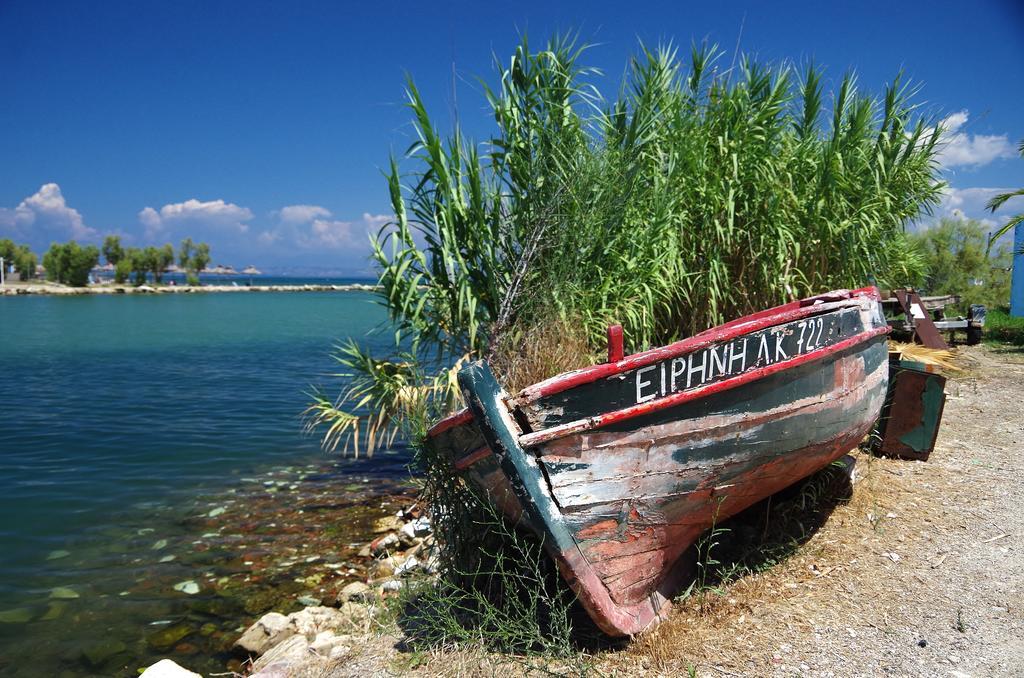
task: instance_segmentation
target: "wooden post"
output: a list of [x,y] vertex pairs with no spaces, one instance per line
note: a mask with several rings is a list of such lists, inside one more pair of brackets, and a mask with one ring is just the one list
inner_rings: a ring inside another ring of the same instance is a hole
[[621,325],[616,324],[614,325],[609,325],[607,329],[607,363],[615,363],[623,359],[624,355],[623,340],[623,329]]
[[907,318],[913,324],[915,337],[919,343],[929,348],[942,349],[949,349],[947,344],[932,321],[918,293],[912,289],[906,290],[895,290],[894,294]]

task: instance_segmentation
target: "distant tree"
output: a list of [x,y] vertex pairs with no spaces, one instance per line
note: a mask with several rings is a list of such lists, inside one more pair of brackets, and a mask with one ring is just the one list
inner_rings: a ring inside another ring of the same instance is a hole
[[94,244],[83,247],[72,241],[63,244],[53,243],[44,256],[43,263],[49,280],[77,287],[85,286],[88,282],[90,270],[99,263],[100,251]]
[[[1013,191],[996,195],[987,203],[987,208],[993,213],[1006,202],[1014,197],[1024,196],[1024,187]],[[997,240],[1019,224],[1024,223],[1024,212],[1011,217],[997,232],[990,237],[989,242],[989,248]],[[1021,140],[1017,151],[1024,157],[1024,140]],[[1024,255],[1024,249],[1020,252]]]
[[36,256],[26,244],[18,245],[9,239],[0,240],[0,258],[3,258],[5,267],[12,265],[22,280],[26,280],[35,277],[35,273],[37,262]]
[[185,270],[187,278],[188,284],[196,286],[199,282],[198,273],[205,269],[210,261],[210,249],[208,243],[194,243],[190,237],[182,241],[179,253],[179,265]]
[[23,280],[27,280],[36,277],[36,269],[38,261],[36,254],[31,251],[28,245],[20,245],[17,249],[13,258],[15,269]]
[[174,263],[174,250],[172,244],[168,243],[159,248],[151,247],[147,247],[145,250],[146,259],[156,283],[162,282],[162,277],[163,273],[170,265]]
[[136,248],[128,248],[121,266],[119,266],[116,275],[121,274],[125,280],[131,274],[135,285],[144,285],[147,279],[147,274],[151,269],[149,258],[144,250]]
[[132,260],[131,255],[127,252],[125,252],[120,260],[115,264],[114,279],[116,283],[123,283],[128,280],[132,271]]
[[1010,264],[1010,250],[1005,244],[994,253],[989,252],[986,228],[977,220],[944,219],[937,225],[910,237],[911,244],[919,249],[924,258],[927,273],[922,288],[930,294],[957,294],[961,296],[963,305],[979,303],[989,306],[1005,305],[1009,298],[1010,276],[1008,271]]
[[119,262],[125,257],[125,251],[122,246],[119,237],[114,235],[110,235],[105,238],[102,248],[102,252],[107,263],[116,267]]
[[179,251],[179,257],[178,261],[179,265],[182,269],[187,269],[195,246],[191,238],[186,238],[181,243]]

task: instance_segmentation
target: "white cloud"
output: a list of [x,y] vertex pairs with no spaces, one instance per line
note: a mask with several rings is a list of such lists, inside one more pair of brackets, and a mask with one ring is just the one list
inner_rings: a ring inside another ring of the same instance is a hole
[[1015,189],[992,187],[979,187],[959,188],[948,186],[944,190],[940,204],[935,208],[933,216],[922,219],[915,225],[917,230],[929,228],[935,225],[943,218],[960,219],[975,219],[989,230],[994,231],[1007,222],[1010,216],[1024,211],[1024,197],[1011,198],[993,214],[987,210],[986,205],[991,198],[998,194],[1010,192]]
[[307,247],[316,247],[323,246],[331,248],[336,248],[351,245],[354,241],[352,230],[352,222],[335,220],[315,219],[310,225],[308,234],[300,238],[299,243]]
[[36,246],[43,246],[54,240],[88,240],[96,237],[98,231],[85,225],[82,215],[75,209],[68,206],[59,185],[55,183],[49,183],[44,185],[34,194],[25,198],[14,209],[0,208],[0,234],[10,237],[27,241]]
[[1006,135],[973,135],[961,130],[968,122],[969,114],[966,109],[949,116],[942,121],[943,133],[940,141],[937,159],[942,167],[947,168],[962,166],[980,166],[988,164],[997,159],[1016,156],[1015,148]]
[[138,213],[139,222],[145,227],[147,238],[152,238],[162,234],[171,227],[181,224],[192,226],[215,228],[246,233],[250,227],[245,222],[254,218],[251,210],[223,200],[201,201],[193,198],[183,202],[165,204],[159,211],[147,206]]
[[319,218],[328,218],[332,216],[331,212],[325,208],[320,206],[300,204],[298,205],[287,206],[274,213],[282,223],[293,224],[298,224],[307,223]]
[[271,213],[279,221],[275,227],[259,234],[257,241],[264,246],[283,245],[305,249],[337,250],[346,249],[351,250],[365,248],[368,244],[367,233],[377,231],[381,225],[391,220],[391,216],[363,213],[360,220],[350,221],[334,219],[331,211],[323,207],[314,205],[291,205]]
[[395,217],[388,215],[374,215],[364,212],[362,216],[362,221],[368,228],[372,228],[375,231],[380,229],[385,224],[393,220]]

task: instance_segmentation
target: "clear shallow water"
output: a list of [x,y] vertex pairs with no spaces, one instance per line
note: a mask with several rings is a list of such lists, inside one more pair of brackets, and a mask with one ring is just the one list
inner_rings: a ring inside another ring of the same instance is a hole
[[[166,537],[186,542],[194,537],[182,520],[200,498],[235,488],[259,475],[289,465],[323,465],[326,460],[315,439],[302,436],[300,414],[308,401],[306,390],[337,368],[327,355],[336,340],[349,336],[364,337],[385,319],[384,311],[363,293],[286,293],[259,295],[0,297],[0,663],[16,641],[23,650],[42,640],[37,627],[52,605],[53,587],[71,587],[83,602],[91,596],[114,617],[135,599],[115,597],[138,582],[139,570],[157,558],[129,558],[133,549],[153,550],[152,543]],[[332,467],[334,472],[365,483],[404,475],[405,455],[400,452]],[[389,342],[390,332],[380,332],[370,342]],[[4,624],[4,611],[27,610],[14,615]],[[51,648],[73,656],[76,650]],[[31,615],[33,624],[17,620]],[[89,640],[79,632],[79,644]]]

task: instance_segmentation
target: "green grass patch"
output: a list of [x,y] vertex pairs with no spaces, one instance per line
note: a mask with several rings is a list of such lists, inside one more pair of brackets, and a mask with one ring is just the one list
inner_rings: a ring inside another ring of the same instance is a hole
[[1011,317],[1006,307],[990,309],[987,314],[983,336],[985,341],[989,343],[1010,344],[1018,346],[1024,346],[1024,317]]

